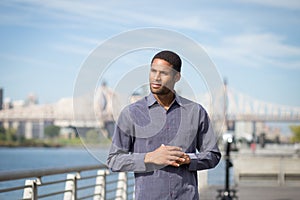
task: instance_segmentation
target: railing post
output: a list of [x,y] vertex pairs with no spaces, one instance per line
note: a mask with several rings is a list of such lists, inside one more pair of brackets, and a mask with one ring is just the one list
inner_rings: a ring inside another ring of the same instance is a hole
[[93,200],[105,200],[106,198],[106,192],[105,194],[106,186],[106,175],[110,172],[107,170],[98,170],[97,172],[96,183],[94,191],[94,196]]
[[202,170],[197,172],[198,178],[198,191],[200,191],[202,189],[207,187],[208,185],[208,170]]
[[126,172],[119,172],[118,179],[117,187],[116,196],[115,200],[127,200],[127,176]]
[[278,181],[280,186],[283,186],[285,183],[285,173],[284,169],[285,159],[282,157],[280,157],[279,161],[280,162],[279,165],[280,170],[279,168],[278,179],[279,179]]
[[25,187],[23,193],[23,199],[26,199],[37,200],[37,184],[35,180],[26,180],[25,183]]
[[64,200],[76,200],[77,198],[77,190],[76,192],[77,186],[77,176],[74,174],[67,174],[67,178],[65,187]]

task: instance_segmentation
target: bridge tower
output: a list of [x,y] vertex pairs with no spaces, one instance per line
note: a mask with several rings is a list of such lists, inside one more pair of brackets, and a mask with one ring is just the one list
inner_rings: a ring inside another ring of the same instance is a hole
[[228,109],[229,105],[228,107],[229,102],[228,93],[228,83],[226,78],[224,78],[224,112],[223,110],[225,117],[225,125],[224,132],[232,132],[232,134],[234,134],[235,126],[235,122],[234,120],[230,120],[228,115],[229,111]]

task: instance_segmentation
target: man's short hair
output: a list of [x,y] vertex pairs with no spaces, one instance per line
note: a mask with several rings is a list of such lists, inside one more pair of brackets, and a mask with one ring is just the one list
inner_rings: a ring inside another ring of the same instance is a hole
[[181,66],[182,62],[179,56],[175,53],[171,51],[165,50],[163,51],[162,51],[156,54],[153,58],[151,62],[151,64],[153,63],[154,59],[162,59],[166,61],[172,65],[174,70],[177,70],[175,71],[180,72],[181,70]]

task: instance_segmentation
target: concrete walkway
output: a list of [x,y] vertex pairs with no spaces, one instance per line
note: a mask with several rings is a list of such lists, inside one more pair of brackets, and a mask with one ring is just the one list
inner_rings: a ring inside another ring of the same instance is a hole
[[[239,200],[299,200],[300,198],[300,188],[298,187],[275,186],[273,187],[265,186],[261,187],[255,186],[240,186],[242,187],[233,188],[237,190],[237,195]],[[223,189],[222,187],[210,186],[211,187],[203,188],[200,192],[200,200],[215,200],[218,194],[217,191],[219,189]]]

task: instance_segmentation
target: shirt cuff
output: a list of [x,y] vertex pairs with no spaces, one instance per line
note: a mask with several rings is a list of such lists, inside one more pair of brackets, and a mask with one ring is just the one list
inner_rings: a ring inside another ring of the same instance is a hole
[[146,171],[146,166],[144,162],[145,154],[147,153],[136,153],[132,154],[134,155],[134,160],[133,158],[135,165],[135,171],[144,172]]
[[197,156],[193,153],[187,153],[187,154],[190,158],[189,170],[192,171],[197,171],[197,166],[198,160]]

